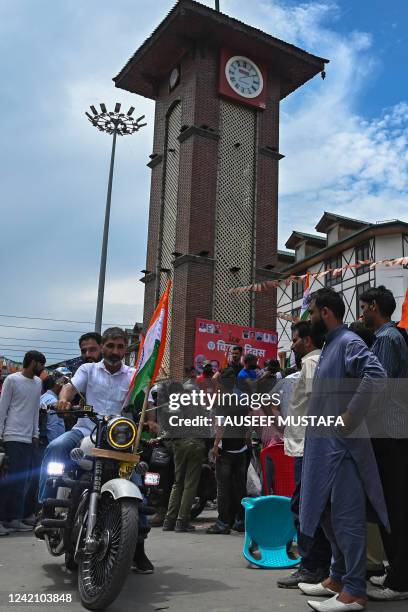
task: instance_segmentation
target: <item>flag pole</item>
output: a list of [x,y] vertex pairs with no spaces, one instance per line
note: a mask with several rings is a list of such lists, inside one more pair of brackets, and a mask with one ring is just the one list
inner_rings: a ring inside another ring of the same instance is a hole
[[143,428],[144,422],[147,406],[149,394],[152,386],[151,384],[147,385],[144,399],[141,412],[139,418],[139,423],[135,443],[135,451],[136,453],[139,449],[140,442]]

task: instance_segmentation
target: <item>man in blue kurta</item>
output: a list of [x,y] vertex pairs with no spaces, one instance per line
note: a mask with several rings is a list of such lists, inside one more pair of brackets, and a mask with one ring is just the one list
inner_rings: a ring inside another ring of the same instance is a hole
[[325,288],[314,292],[309,307],[312,326],[315,331],[325,333],[325,343],[315,374],[309,416],[320,417],[342,417],[343,426],[331,427],[308,427],[306,435],[303,465],[300,510],[300,525],[302,533],[312,537],[320,523],[332,547],[332,558],[329,578],[317,585],[299,584],[299,588],[305,593],[311,595],[331,595],[330,599],[321,602],[309,601],[310,607],[321,612],[363,610],[366,602],[366,498],[382,525],[389,526],[379,474],[364,418],[366,413],[379,398],[384,387],[385,372],[378,360],[362,340],[342,323],[345,311],[344,303],[340,295],[331,289]]

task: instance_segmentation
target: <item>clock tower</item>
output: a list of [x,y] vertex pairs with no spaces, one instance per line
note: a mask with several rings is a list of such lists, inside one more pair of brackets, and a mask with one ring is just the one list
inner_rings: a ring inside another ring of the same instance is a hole
[[144,325],[148,322],[169,277],[174,281],[168,332],[168,346],[163,367],[174,377],[182,378],[185,368],[193,363],[195,323],[197,317],[223,322],[274,329],[276,313],[274,293],[246,293],[238,297],[229,295],[228,289],[270,279],[277,259],[278,205],[278,164],[283,155],[279,151],[279,102],[320,72],[324,75],[325,60],[192,0],[180,0],[114,79],[116,86],[156,101],[153,150],[148,165],[152,170],[146,269],[142,280],[145,284]]

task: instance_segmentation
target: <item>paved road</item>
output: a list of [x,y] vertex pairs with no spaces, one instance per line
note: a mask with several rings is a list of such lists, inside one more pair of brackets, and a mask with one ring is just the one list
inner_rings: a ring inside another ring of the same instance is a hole
[[[197,523],[197,532],[193,534],[164,533],[160,530],[154,529],[149,537],[148,552],[156,568],[155,574],[148,576],[130,575],[120,596],[109,609],[110,612],[150,612],[164,610],[183,612],[222,612],[273,611],[298,612],[310,610],[306,603],[306,598],[296,590],[276,589],[276,578],[287,574],[287,570],[270,571],[250,568],[242,555],[243,536],[237,533],[228,536],[208,535],[204,531],[209,519],[208,515]],[[0,610],[52,611],[60,609],[61,612],[83,610],[76,596],[76,576],[66,571],[60,558],[53,558],[48,555],[44,543],[35,539],[32,534],[14,534],[0,540]],[[75,600],[72,604],[32,605],[24,604],[20,606],[8,604],[8,593],[71,593]],[[407,610],[407,602],[384,604],[371,603],[369,609],[373,612],[402,612]]]

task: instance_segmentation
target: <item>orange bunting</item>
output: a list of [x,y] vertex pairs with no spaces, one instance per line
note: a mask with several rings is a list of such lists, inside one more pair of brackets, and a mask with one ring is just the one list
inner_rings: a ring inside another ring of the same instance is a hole
[[402,307],[401,319],[397,325],[400,328],[408,329],[408,289],[406,292],[404,301]]
[[[229,294],[234,295],[240,295],[249,292],[261,292],[266,291],[270,288],[278,288],[282,284],[287,287],[294,282],[298,283],[303,282],[307,275],[308,276],[315,279],[319,279],[324,277],[328,274],[332,273],[333,277],[339,276],[344,270],[355,269],[368,265],[372,269],[379,265],[392,266],[397,265],[408,266],[408,257],[401,257],[403,258],[387,259],[373,262],[372,260],[360,260],[356,263],[352,264],[346,264],[339,268],[332,268],[319,272],[308,272],[299,276],[295,275],[290,275],[289,277],[278,280],[273,280],[265,281],[261,283],[257,282],[250,285],[233,288],[228,291]],[[408,313],[407,315],[407,322],[408,320]]]

